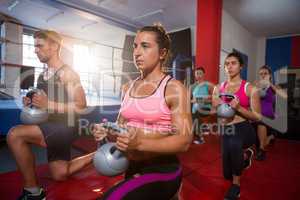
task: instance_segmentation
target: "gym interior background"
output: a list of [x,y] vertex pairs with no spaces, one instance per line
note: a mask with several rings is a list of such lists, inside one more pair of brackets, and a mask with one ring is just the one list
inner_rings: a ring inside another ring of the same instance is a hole
[[[208,49],[199,43],[204,39],[198,36],[209,31],[204,26],[213,21],[219,23],[220,27],[216,34],[219,39],[219,47],[213,63],[219,63],[207,71],[212,77],[217,76],[215,83],[221,82],[225,79],[224,74],[223,62],[227,54],[234,50],[241,52],[247,60],[247,67],[243,73],[247,80],[252,81],[256,80],[259,67],[266,64],[273,69],[275,82],[287,91],[288,96],[287,100],[277,97],[277,121],[273,122],[280,138],[291,140],[300,140],[300,129],[297,125],[300,121],[300,3],[292,0],[283,2],[268,0],[261,0],[260,5],[266,10],[261,11],[251,3],[244,1],[237,2],[233,0],[216,1],[221,7],[220,16],[216,15],[208,20],[203,18],[199,19],[200,0],[153,1],[152,5],[146,0],[138,1],[128,0],[100,1],[86,0],[72,1],[56,0],[5,0],[0,2],[0,115],[0,161],[10,163],[1,165],[0,173],[17,170],[15,164],[10,156],[5,143],[6,134],[11,127],[21,123],[19,117],[22,106],[21,99],[30,87],[36,86],[37,76],[46,67],[38,61],[34,53],[33,38],[34,31],[41,29],[54,29],[63,35],[63,47],[60,55],[68,65],[73,66],[80,76],[87,97],[89,114],[82,116],[93,122],[97,122],[102,118],[115,119],[120,105],[120,91],[122,84],[138,75],[132,59],[132,44],[135,32],[138,27],[159,21],[167,28],[172,40],[172,58],[168,65],[167,73],[181,81],[187,86],[193,82],[193,70],[200,65],[206,65],[210,67],[211,62],[202,57],[208,54]],[[45,152],[37,147],[36,152],[39,156],[38,162],[42,164],[46,162]],[[210,42],[216,36],[212,34],[206,45],[210,46]],[[79,148],[74,148],[74,156],[80,154]]]

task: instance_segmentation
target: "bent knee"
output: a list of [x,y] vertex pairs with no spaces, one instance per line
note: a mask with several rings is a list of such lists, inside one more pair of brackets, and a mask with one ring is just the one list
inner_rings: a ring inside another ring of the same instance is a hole
[[6,138],[7,143],[10,144],[14,143],[19,137],[20,139],[20,135],[19,132],[20,132],[19,128],[20,130],[19,126],[14,126],[16,127],[13,127],[9,130],[7,135]]
[[54,171],[56,172],[52,172],[52,178],[56,181],[63,181],[67,180],[67,179],[69,175],[68,170],[66,169],[62,169],[58,170]]

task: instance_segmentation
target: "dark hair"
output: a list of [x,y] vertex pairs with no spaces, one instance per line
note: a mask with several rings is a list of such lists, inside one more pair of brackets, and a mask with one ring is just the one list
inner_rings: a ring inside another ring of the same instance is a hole
[[171,40],[169,36],[163,27],[160,23],[155,23],[151,26],[145,26],[138,30],[138,32],[152,32],[156,34],[156,41],[160,49],[166,49],[167,51],[166,57],[165,58],[163,62],[164,68],[171,55]]
[[271,69],[268,65],[264,65],[260,67],[259,70],[265,69],[266,70],[270,73],[268,74],[272,74],[272,70]]
[[197,67],[199,68],[195,68],[195,71],[201,70],[204,74],[205,73],[205,69],[202,67]]
[[41,39],[47,40],[51,42],[57,43],[59,46],[60,47],[62,42],[62,38],[61,37],[57,32],[49,30],[41,30],[34,33],[34,39],[38,38]]
[[228,54],[226,58],[226,59],[230,57],[235,57],[237,59],[241,66],[245,65],[244,64],[244,62],[242,58],[240,53],[236,52],[232,52]]
[[259,70],[259,71],[265,69],[263,70],[267,70],[270,75],[270,80],[272,83],[273,79],[272,70],[268,65],[264,65],[260,67]]

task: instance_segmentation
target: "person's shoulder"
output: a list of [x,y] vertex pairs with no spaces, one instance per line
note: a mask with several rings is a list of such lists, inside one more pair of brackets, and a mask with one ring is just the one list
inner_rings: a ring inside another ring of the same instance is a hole
[[130,87],[130,85],[131,85],[133,81],[128,81],[128,82],[122,85],[122,92],[127,92]]
[[72,69],[72,67],[68,65],[64,65],[62,68],[63,71],[70,74],[70,75],[74,75],[77,74],[78,76],[78,74],[74,69],[73,67]]
[[183,83],[178,80],[172,78],[172,79],[169,80],[166,86],[166,90],[168,93],[168,91],[173,94],[176,93],[186,92],[186,88]]
[[133,84],[135,84],[133,83],[137,81],[141,78],[140,77],[136,77],[138,78],[130,80],[129,81],[125,83],[121,86],[122,92],[126,92],[132,85]]
[[192,89],[190,90],[194,90],[195,88],[198,84],[199,83],[195,82],[193,83],[188,87]]
[[250,88],[256,87],[255,86],[255,84],[250,82],[246,80],[242,80],[245,82],[245,87]]
[[223,82],[219,83],[216,84],[212,86],[215,88],[218,88],[219,89],[223,83]]
[[61,75],[61,77],[64,82],[76,82],[80,80],[79,75],[73,68],[67,65],[65,65],[64,67],[63,65],[62,73],[60,73]]
[[205,81],[205,84],[208,86],[214,86],[217,85],[209,81]]
[[244,91],[248,97],[249,96],[253,93],[253,92],[257,90],[255,85],[253,83],[246,81],[248,80],[242,80],[245,82]]

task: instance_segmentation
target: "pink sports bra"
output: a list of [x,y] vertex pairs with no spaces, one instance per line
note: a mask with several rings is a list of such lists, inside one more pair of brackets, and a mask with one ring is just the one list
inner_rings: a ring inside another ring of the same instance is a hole
[[[246,93],[246,89],[249,83],[244,80],[243,79],[240,85],[240,87],[238,91],[233,94],[238,98],[240,105],[246,109],[249,109],[250,105],[249,98]],[[225,88],[226,90],[227,81],[223,82],[222,82],[219,89],[220,93],[226,93],[226,92]]]
[[151,94],[145,97],[135,97],[131,96],[131,90],[138,79],[132,82],[129,88],[126,93],[122,102],[120,112],[122,116],[127,120],[127,125],[134,127],[154,130],[159,131],[172,131],[171,122],[171,111],[166,103],[165,96],[165,92],[168,81],[172,79],[169,75],[166,75],[160,82],[158,86],[155,91]]

